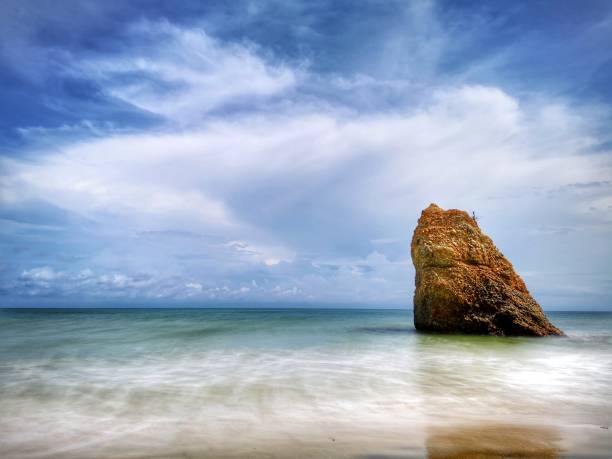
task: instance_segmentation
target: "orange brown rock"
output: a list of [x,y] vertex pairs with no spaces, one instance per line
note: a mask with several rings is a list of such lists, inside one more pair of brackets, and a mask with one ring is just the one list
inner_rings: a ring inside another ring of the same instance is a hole
[[495,246],[492,240],[481,231],[475,219],[462,210],[444,210],[432,203],[421,215],[411,243],[411,255],[416,271],[416,288],[414,298],[414,323],[418,330],[439,332],[514,336],[525,335],[530,336],[563,335],[563,332],[550,323],[539,304],[532,298],[523,281],[514,270],[512,265]]

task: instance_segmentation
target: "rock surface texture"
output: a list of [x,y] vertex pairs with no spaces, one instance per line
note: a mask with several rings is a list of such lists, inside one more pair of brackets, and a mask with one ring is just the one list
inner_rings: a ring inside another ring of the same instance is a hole
[[419,330],[440,332],[515,336],[522,335],[532,336],[563,335],[561,331],[550,323],[539,304],[532,298],[523,281],[515,272],[511,264],[500,252],[489,237],[482,233],[475,219],[460,210],[444,210],[432,203],[421,215],[411,243],[411,255],[416,271],[416,287],[414,299],[414,324]]

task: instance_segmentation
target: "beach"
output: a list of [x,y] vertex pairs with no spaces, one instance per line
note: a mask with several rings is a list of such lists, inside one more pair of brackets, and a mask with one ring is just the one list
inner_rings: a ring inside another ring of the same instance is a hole
[[75,458],[334,457],[369,458],[420,457],[609,457],[612,446],[612,313],[549,313],[551,320],[567,333],[567,337],[517,338],[423,334],[415,331],[410,310],[274,309],[168,309],[28,310],[6,309],[0,312],[0,456],[4,458]]

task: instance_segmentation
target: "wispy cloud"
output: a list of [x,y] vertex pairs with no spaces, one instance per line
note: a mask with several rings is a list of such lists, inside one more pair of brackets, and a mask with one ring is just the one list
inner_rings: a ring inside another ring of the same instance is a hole
[[93,80],[107,93],[143,110],[164,116],[174,122],[189,122],[201,115],[224,106],[244,104],[261,103],[267,98],[289,90],[295,86],[298,72],[281,64],[275,65],[267,62],[257,55],[255,44],[225,44],[209,36],[204,30],[180,28],[166,21],[158,22],[141,21],[131,27],[126,34],[132,45],[125,52],[111,57],[97,56],[77,61],[67,71],[69,75]]

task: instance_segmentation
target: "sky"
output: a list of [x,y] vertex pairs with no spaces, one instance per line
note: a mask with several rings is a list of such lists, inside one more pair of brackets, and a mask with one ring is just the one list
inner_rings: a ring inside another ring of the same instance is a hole
[[431,203],[476,212],[480,225],[520,273],[534,296],[546,310],[611,310],[612,302],[612,2],[603,1],[253,1],[42,1],[2,0],[0,7],[0,306],[237,306],[270,305],[412,307],[415,274],[410,258],[410,239],[421,211]]

